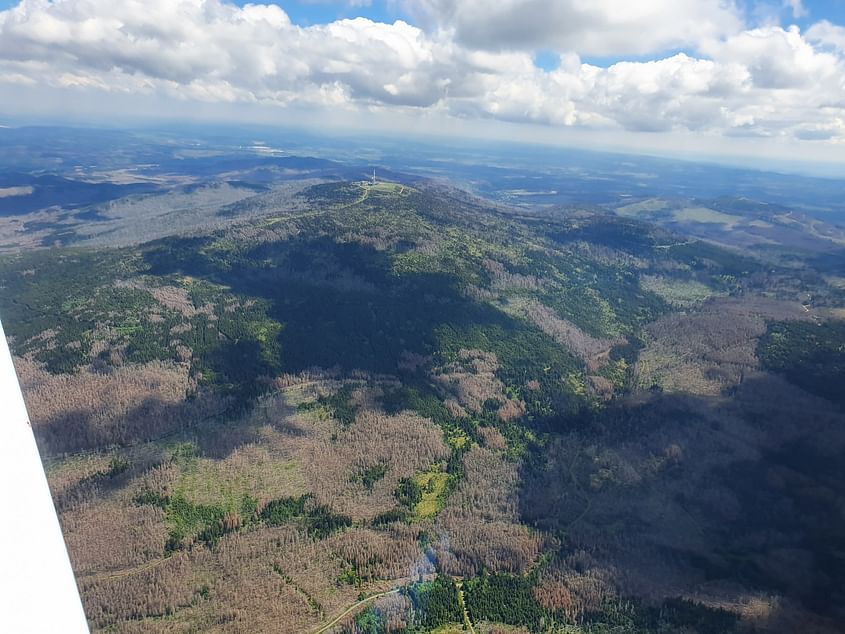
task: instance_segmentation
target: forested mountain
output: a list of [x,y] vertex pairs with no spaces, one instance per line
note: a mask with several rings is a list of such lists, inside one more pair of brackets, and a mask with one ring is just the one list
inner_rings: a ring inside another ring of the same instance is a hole
[[[799,251],[738,250],[683,233],[677,213],[670,224],[614,205],[513,206],[476,197],[449,184],[389,173],[374,182],[360,180],[352,167],[299,161],[257,164],[214,185],[156,184],[166,192],[98,193],[77,211],[109,217],[108,230],[92,229],[76,217],[50,218],[40,244],[24,241],[18,221],[6,219],[0,274],[0,306],[91,626],[100,631],[450,632],[465,626],[479,632],[836,632],[845,620],[845,470],[845,391],[845,289],[833,263]],[[281,188],[263,170],[296,166],[300,179]],[[202,211],[167,231],[167,205]]]

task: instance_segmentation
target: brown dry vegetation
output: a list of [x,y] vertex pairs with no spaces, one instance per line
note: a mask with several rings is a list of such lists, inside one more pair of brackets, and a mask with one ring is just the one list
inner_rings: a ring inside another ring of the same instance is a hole
[[[409,598],[399,594],[392,594],[377,599],[370,604],[373,610],[379,614],[387,634],[391,634],[395,632],[404,632],[410,623],[410,612],[413,606]],[[333,634],[365,634],[371,630],[366,630],[354,621],[357,611],[353,611],[326,632]]]
[[374,608],[382,615],[386,630],[388,634],[400,631],[407,627],[408,623],[408,613],[411,607],[411,602],[407,597],[395,594],[378,599],[374,604]]
[[[205,581],[209,589],[209,599],[181,617],[203,631],[238,632],[306,632],[338,614],[355,602],[361,587],[341,581],[341,577],[351,564],[362,564],[362,571],[386,573],[387,587],[403,582],[420,552],[414,547],[418,530],[405,526],[398,526],[383,533],[364,529],[353,529],[324,540],[314,540],[292,527],[268,528],[226,536],[215,550],[196,550],[191,555],[197,578]],[[386,585],[377,583],[366,586],[372,591],[383,591]]]
[[635,371],[637,385],[646,388],[656,385],[667,391],[681,391],[703,395],[714,395],[741,382],[745,373],[757,367],[756,349],[757,339],[766,331],[766,319],[811,319],[800,304],[759,298],[716,300],[708,302],[695,312],[670,314],[649,325],[645,330],[647,346],[642,352]]
[[209,394],[201,394],[190,401],[185,400],[188,395],[196,392],[196,383],[188,376],[188,366],[161,362],[122,366],[107,374],[98,373],[89,368],[83,368],[72,374],[54,375],[45,370],[34,360],[16,357],[15,363],[35,433],[42,452],[57,454],[114,445],[124,445],[135,441],[155,438],[208,417],[223,409],[220,399]]
[[0,236],[4,237],[0,245],[0,253],[18,253],[43,247],[52,232],[50,228],[38,230],[32,228],[42,222],[48,227],[57,221],[62,212],[55,210],[48,210],[30,213],[25,215],[0,217]]
[[501,433],[500,431],[493,427],[479,427],[479,433],[483,446],[490,449],[502,451],[507,449],[507,441]]
[[425,529],[421,524],[409,525],[397,522],[389,525],[386,529],[376,530],[364,528],[356,528],[331,537],[327,541],[327,545],[343,560],[354,565],[360,576],[364,579],[370,581],[382,579],[399,579],[412,576],[418,570],[421,554],[418,541]]
[[88,454],[70,458],[59,462],[45,461],[45,467],[55,503],[60,507],[62,500],[74,497],[79,489],[92,480],[99,474],[108,470],[110,461],[109,455],[101,454]]
[[508,399],[497,409],[497,418],[503,422],[511,422],[520,418],[526,413],[526,405],[521,400]]
[[[374,529],[359,525],[317,540],[296,523],[279,527],[245,527],[223,537],[215,548],[196,544],[167,558],[164,551],[170,525],[164,510],[135,502],[139,494],[152,491],[164,497],[178,495],[195,504],[218,505],[250,495],[258,499],[259,509],[272,499],[311,493],[317,502],[363,521],[396,505],[393,492],[399,479],[425,470],[449,456],[441,431],[428,420],[407,412],[393,416],[364,408],[349,428],[316,412],[296,412],[291,404],[334,392],[341,385],[332,379],[319,381],[314,374],[288,380],[293,386],[265,399],[243,419],[224,425],[204,424],[202,446],[213,453],[189,458],[172,458],[170,449],[139,445],[120,454],[128,468],[109,476],[116,454],[92,454],[57,462],[50,470],[51,483],[56,494],[69,549],[92,627],[121,631],[303,632],[312,630],[353,603],[360,590],[393,588],[416,573],[432,571],[418,541],[429,523],[393,523]],[[388,464],[387,474],[368,491],[355,477],[361,468],[376,464]],[[353,397],[359,407],[371,405],[380,387],[358,388]],[[399,628],[407,614],[404,604],[391,607],[392,621]],[[348,570],[355,570],[357,582],[342,581]]]
[[485,402],[491,400],[501,403],[505,401],[503,384],[496,376],[498,365],[496,355],[489,351],[461,349],[458,355],[458,360],[441,367],[437,367],[432,370],[432,376],[435,382],[442,390],[445,395],[450,396],[462,407],[474,413],[480,412]]
[[[525,476],[507,457],[505,436],[491,426],[479,429],[482,446],[472,447],[463,458],[464,474],[435,520],[367,527],[368,520],[394,507],[397,482],[445,461],[450,456],[440,428],[410,411],[388,416],[377,408],[384,387],[396,385],[396,380],[359,374],[352,378],[318,370],[276,379],[278,393],[266,397],[243,419],[214,425],[195,415],[200,456],[186,463],[170,460],[167,448],[131,444],[145,433],[161,435],[192,411],[183,398],[195,388],[182,364],[123,365],[104,375],[85,368],[72,375],[50,376],[33,360],[19,359],[39,439],[54,451],[124,443],[128,470],[106,477],[116,453],[81,455],[50,465],[50,479],[92,627],[117,631],[308,632],[354,603],[360,590],[376,591],[433,570],[418,546],[424,532],[433,536],[432,555],[444,572],[465,577],[483,570],[525,573],[553,541],[544,529],[567,532],[566,549],[542,573],[534,594],[541,605],[577,620],[612,597],[636,595],[656,600],[679,593],[744,614],[746,622],[781,629],[804,613],[798,604],[776,594],[764,599],[744,589],[715,589],[688,557],[710,558],[726,539],[725,529],[742,516],[744,502],[720,474],[811,435],[827,454],[845,452],[845,440],[832,431],[841,419],[826,403],[754,369],[753,346],[764,315],[804,315],[777,303],[714,302],[698,313],[679,317],[691,343],[673,339],[656,324],[651,331],[665,351],[684,345],[690,348],[682,363],[703,373],[706,365],[741,367],[744,379],[729,399],[640,393],[611,408],[608,420],[629,416],[649,426],[615,442],[580,435],[561,436],[549,446],[543,471]],[[192,503],[214,505],[250,494],[262,506],[273,499],[309,493],[336,512],[353,516],[356,526],[316,541],[297,526],[248,527],[223,537],[215,548],[200,545],[164,558],[169,525],[163,510],[133,502],[142,491],[182,495]],[[494,354],[463,349],[456,362],[433,370],[432,375],[454,415],[479,410],[491,399],[498,402],[503,421],[523,415],[522,403],[505,399]],[[746,550],[758,548],[755,562],[789,587],[812,583],[814,560],[790,535],[771,536],[754,531],[743,537]],[[332,394],[351,383],[357,416],[347,427],[321,410],[296,412],[294,405]],[[807,476],[782,467],[768,472],[770,486],[792,486]],[[406,599],[390,597],[390,622],[399,629],[407,620]],[[368,490],[359,479],[362,470],[385,464],[385,475]],[[805,479],[808,495],[829,495]],[[357,582],[341,581],[353,569]],[[421,357],[415,368],[431,362]],[[526,518],[540,530],[526,528]]]
[[548,282],[537,277],[511,273],[506,270],[504,265],[497,261],[488,258],[484,260],[484,267],[491,276],[492,288],[498,291],[530,290],[534,291],[541,290],[548,286]]
[[150,294],[158,303],[188,319],[195,317],[200,314],[206,315],[210,318],[214,318],[214,307],[209,304],[197,308],[185,288],[169,285],[153,285],[143,280],[137,279],[126,281],[118,281],[115,286],[145,291]]
[[489,571],[524,572],[535,560],[544,541],[543,537],[532,532],[519,522],[518,493],[519,478],[516,464],[509,462],[503,454],[486,448],[474,447],[464,457],[465,476],[437,519],[436,528],[439,541],[434,546],[434,552],[442,569],[450,574],[465,576],[476,574],[483,568]]
[[94,628],[100,628],[123,621],[130,621],[143,618],[164,616],[190,605],[195,595],[196,587],[193,581],[192,565],[187,554],[181,554],[162,561],[159,565],[143,569],[136,573],[115,577],[79,577],[79,584],[87,617]]
[[136,506],[112,499],[100,503],[94,502],[65,511],[61,516],[63,530],[76,574],[82,578],[96,574],[100,576],[138,566],[161,557],[168,536],[161,509],[149,506]]
[[252,632],[267,631],[294,633],[308,631],[316,626],[326,614],[332,614],[354,601],[355,589],[338,585],[336,580],[342,569],[342,563],[324,543],[314,541],[293,529],[282,527],[226,536],[215,550],[200,548],[162,560],[157,565],[123,577],[103,577],[81,582],[89,618],[97,627],[116,626],[118,631],[168,631]]
[[504,385],[496,375],[498,363],[495,353],[479,350],[461,349],[458,354],[458,359],[451,363],[433,368],[431,372],[432,377],[445,399],[444,403],[447,409],[456,417],[464,417],[471,413],[480,413],[486,402],[491,401],[498,404],[497,417],[504,422],[509,422],[520,418],[525,412],[525,402],[507,398],[504,393]]
[[[395,506],[394,491],[400,479],[409,477],[448,457],[448,449],[444,443],[441,431],[430,421],[408,412],[392,416],[366,410],[358,415],[353,426],[335,432],[335,436],[323,437],[306,449],[302,459],[310,488],[319,503],[332,505],[337,512],[361,519],[369,519]],[[387,465],[386,475],[369,490],[355,477],[363,470],[378,465]]]
[[538,302],[534,301],[525,305],[524,312],[527,318],[544,332],[586,364],[590,372],[595,372],[607,363],[607,353],[615,346],[625,343],[625,339],[621,337],[600,339],[591,336],[584,332],[571,322],[562,318],[552,309]]
[[215,551],[204,551],[197,554],[197,568],[211,572],[210,599],[205,607],[210,621],[226,619],[216,630],[223,632],[252,632],[261,631],[298,632],[311,630],[324,616],[333,614],[354,601],[356,590],[350,586],[338,585],[337,580],[343,569],[343,561],[335,555],[327,542],[314,541],[295,529],[283,527],[279,529],[264,529],[226,537]]
[[[668,315],[650,325],[635,376],[640,387],[662,386],[613,401],[616,385],[598,373],[622,338],[593,338],[537,300],[513,300],[554,287],[558,282],[508,272],[503,263],[484,257],[490,288],[466,285],[464,292],[532,323],[583,362],[587,370],[586,393],[597,410],[543,422],[558,426],[555,435],[507,424],[449,434],[453,453],[435,423],[409,411],[389,416],[379,406],[385,392],[402,384],[394,377],[320,369],[259,380],[276,393],[262,397],[243,418],[220,420],[226,400],[201,391],[189,371],[191,349],[179,348],[182,363],[126,364],[114,333],[98,324],[91,356],[106,352],[112,361],[56,377],[30,358],[17,360],[41,448],[53,457],[49,479],[92,627],[117,632],[310,632],[357,602],[359,594],[385,591],[435,570],[466,577],[483,571],[523,574],[540,561],[535,597],[541,605],[576,621],[615,598],[633,596],[656,601],[679,594],[740,613],[751,625],[784,629],[800,622],[801,607],[790,596],[817,590],[820,557],[812,543],[828,515],[803,515],[802,500],[839,518],[845,495],[838,480],[827,480],[802,464],[798,444],[834,462],[845,452],[842,415],[825,402],[758,370],[755,347],[768,319],[810,319],[800,304],[748,298],[708,301],[689,313]],[[494,408],[500,423],[512,423],[526,415],[526,403],[506,397],[520,386],[506,385],[495,353],[462,348],[453,362],[432,368],[436,354],[403,353],[397,368],[428,382],[452,417],[465,420]],[[309,509],[322,505],[352,519],[352,525],[318,538],[300,515],[274,527],[239,504],[255,501],[259,514],[272,500],[307,496]],[[373,294],[378,288],[328,255],[316,255],[305,272],[275,271],[274,281]],[[224,509],[228,534],[213,542],[187,535],[170,554],[174,496],[191,504]],[[383,523],[375,517],[397,508],[397,484],[423,472],[435,473],[446,490],[430,503],[433,515]],[[184,288],[143,279],[120,284],[149,293],[160,305],[148,318],[155,322],[170,310],[186,318],[215,314],[210,304],[195,306]],[[738,563],[758,571],[780,588],[767,594],[754,587],[719,585],[711,580]],[[271,227],[234,229],[232,239],[257,243],[282,240],[300,229],[290,222]],[[571,249],[596,260],[646,267],[645,262],[611,249],[578,242]],[[391,630],[407,626],[408,599],[396,595],[377,600]],[[397,241],[390,231],[375,228],[341,235],[340,239],[385,249]],[[335,420],[329,401],[341,388],[350,389],[354,419]],[[446,244],[436,235],[418,244],[416,253],[436,257]],[[532,392],[543,392],[543,383],[518,377]],[[476,631],[523,631],[484,623]],[[753,520],[768,511],[791,522]],[[247,304],[230,298],[223,309],[230,313]],[[154,505],[138,501],[144,493],[160,495]],[[56,334],[46,330],[40,336],[48,348]],[[773,459],[796,448],[797,460]],[[353,612],[340,623],[355,631]],[[384,471],[365,483],[364,472]],[[61,453],[89,451],[63,460]]]
[[553,565],[543,570],[538,584],[534,590],[535,597],[542,606],[550,610],[562,612],[570,621],[578,621],[586,614],[600,611],[605,602],[617,596],[615,581],[617,571],[599,565],[585,550],[577,550],[566,557],[558,559]]

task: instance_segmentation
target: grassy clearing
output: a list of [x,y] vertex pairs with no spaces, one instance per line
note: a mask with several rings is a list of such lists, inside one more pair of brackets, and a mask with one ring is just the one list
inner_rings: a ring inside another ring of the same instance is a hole
[[422,499],[416,505],[414,511],[418,518],[427,518],[435,516],[442,506],[444,494],[445,494],[449,478],[449,474],[444,472],[436,471],[431,471],[415,475],[413,479],[422,491]]
[[666,209],[670,206],[668,202],[658,198],[653,198],[619,207],[616,211],[619,215],[629,217],[661,211]]
[[445,438],[448,445],[456,449],[464,449],[470,440],[469,436],[462,429],[451,429],[446,433]]
[[699,282],[692,280],[681,280],[668,278],[660,276],[642,276],[641,283],[643,288],[659,296],[671,305],[677,307],[689,307],[700,303],[716,294],[711,288]]
[[689,222],[707,224],[718,224],[725,225],[725,228],[732,228],[743,220],[740,216],[732,215],[703,207],[687,207],[672,212],[674,219],[679,222]]
[[367,186],[372,191],[370,192],[401,195],[399,194],[406,194],[415,191],[414,189],[398,183],[384,182],[378,182]]
[[[531,631],[528,628],[498,623],[483,622],[474,626],[475,631],[479,634],[527,634]],[[567,625],[565,629],[558,631],[562,634],[579,634],[584,631],[580,628],[574,625]]]
[[247,446],[239,449],[223,461],[204,458],[196,458],[183,465],[182,474],[174,489],[174,493],[182,496],[189,502],[196,505],[217,505],[230,512],[238,511],[245,496],[256,498],[270,498],[295,497],[307,493],[304,477],[298,464],[292,461],[275,461],[266,450],[260,447]]
[[220,237],[198,251],[203,255],[232,254],[239,252],[239,245],[232,239]]
[[774,227],[771,223],[758,219],[754,219],[746,223],[747,225],[752,227],[768,229]]

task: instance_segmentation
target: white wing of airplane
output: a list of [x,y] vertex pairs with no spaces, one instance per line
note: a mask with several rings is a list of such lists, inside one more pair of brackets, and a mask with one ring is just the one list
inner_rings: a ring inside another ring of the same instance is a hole
[[75,634],[89,631],[63,537],[4,333],[0,323],[0,631],[12,634]]

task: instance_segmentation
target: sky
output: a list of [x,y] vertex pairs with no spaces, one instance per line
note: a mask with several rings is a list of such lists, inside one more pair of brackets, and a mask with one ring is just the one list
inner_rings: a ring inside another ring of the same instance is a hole
[[0,0],[0,123],[40,119],[116,123],[127,119],[232,121],[421,135],[467,136],[658,153],[845,163],[845,0],[279,0],[268,4],[207,0]]

